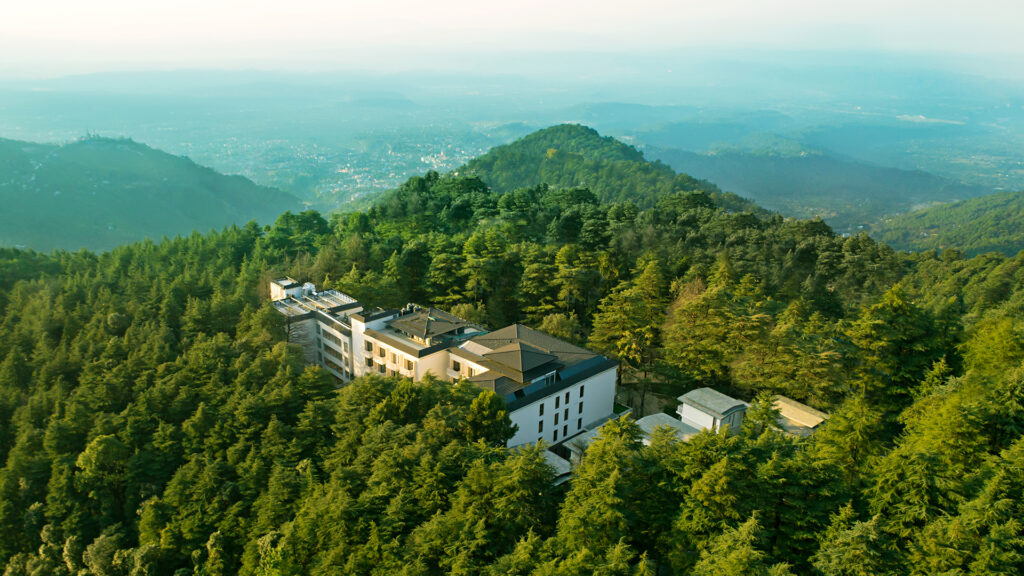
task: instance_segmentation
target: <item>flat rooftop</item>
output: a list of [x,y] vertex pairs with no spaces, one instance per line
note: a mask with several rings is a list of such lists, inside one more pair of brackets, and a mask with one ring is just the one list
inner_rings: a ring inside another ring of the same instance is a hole
[[358,306],[358,301],[349,295],[333,290],[329,290],[306,295],[298,295],[279,300],[273,301],[274,307],[283,314],[293,317],[305,315],[317,311],[329,314],[341,308]]
[[808,436],[822,423],[829,418],[829,415],[785,396],[777,395],[774,400],[773,406],[779,413],[778,424],[785,432],[798,436]]
[[685,441],[701,431],[667,414],[660,412],[643,417],[636,421],[637,424],[644,433],[645,437],[648,438],[652,435],[656,428],[662,427],[666,427],[673,430],[677,439]]

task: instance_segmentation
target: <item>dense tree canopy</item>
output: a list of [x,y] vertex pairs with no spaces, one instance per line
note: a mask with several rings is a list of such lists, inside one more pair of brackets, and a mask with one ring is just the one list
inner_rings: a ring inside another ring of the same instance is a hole
[[[325,219],[315,212],[285,214],[271,227],[248,226],[154,243],[136,243],[102,254],[0,250],[0,558],[8,575],[365,574],[1018,574],[1024,571],[1024,439],[1024,256],[901,255],[865,236],[838,237],[819,221],[795,221],[743,210],[704,190],[663,190],[654,203],[606,202],[586,188],[526,187],[498,194],[476,177],[430,174],[410,180],[369,211]],[[267,303],[267,279],[284,274],[348,292],[370,305],[395,306],[410,300],[447,307],[492,326],[522,321],[620,358],[623,396],[642,414],[644,394],[668,398],[708,384],[749,401],[781,392],[832,414],[811,438],[788,438],[770,426],[770,411],[752,409],[749,425],[736,436],[704,432],[684,443],[662,429],[644,443],[629,417],[606,424],[568,483],[556,486],[541,447],[503,448],[511,429],[501,401],[466,384],[364,377],[341,389],[284,341],[280,317]]]

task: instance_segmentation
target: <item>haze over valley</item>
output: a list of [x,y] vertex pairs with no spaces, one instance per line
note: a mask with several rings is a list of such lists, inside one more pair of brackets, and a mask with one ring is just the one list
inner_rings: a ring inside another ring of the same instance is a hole
[[5,4],[0,21],[0,569],[3,576],[893,576],[1024,575],[1024,40],[1020,0],[848,0],[560,2],[249,0],[36,0]]

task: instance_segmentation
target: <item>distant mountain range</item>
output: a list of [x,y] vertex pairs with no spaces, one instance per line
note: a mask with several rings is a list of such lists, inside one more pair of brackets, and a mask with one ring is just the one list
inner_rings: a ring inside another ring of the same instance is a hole
[[867,227],[881,218],[902,213],[931,204],[968,199],[992,192],[989,188],[962,184],[925,172],[878,166],[840,158],[819,152],[799,151],[783,154],[736,150],[727,150],[711,153],[698,153],[668,148],[646,148],[647,156],[666,163],[673,168],[696,177],[713,181],[723,189],[732,192],[785,215],[803,218],[821,217],[838,231],[851,232]]
[[249,222],[271,223],[283,211],[301,209],[299,199],[276,189],[260,186],[241,176],[227,176],[197,164],[186,158],[171,155],[130,140],[89,137],[64,145],[50,145],[0,139],[0,245],[26,247],[44,251],[59,249],[75,250],[84,247],[95,250],[105,250],[148,237],[155,239]]
[[908,250],[922,250],[954,248],[970,255],[992,252],[1000,252],[1012,256],[1024,249],[1024,192],[1001,192],[950,204],[936,206],[887,219],[873,228],[873,235],[896,248]]

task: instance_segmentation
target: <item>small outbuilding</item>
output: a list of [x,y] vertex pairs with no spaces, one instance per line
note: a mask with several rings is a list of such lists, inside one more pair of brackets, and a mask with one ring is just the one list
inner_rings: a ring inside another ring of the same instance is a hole
[[748,404],[707,387],[692,390],[677,398],[680,404],[677,410],[682,423],[698,430],[707,429],[718,432],[720,428],[725,427],[731,435],[739,432]]
[[828,419],[829,415],[785,396],[777,395],[774,399],[773,407],[780,414],[777,420],[779,428],[787,434],[804,437],[811,435],[824,421]]

